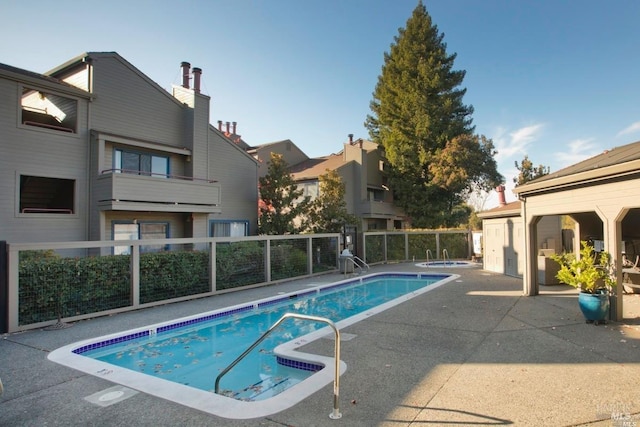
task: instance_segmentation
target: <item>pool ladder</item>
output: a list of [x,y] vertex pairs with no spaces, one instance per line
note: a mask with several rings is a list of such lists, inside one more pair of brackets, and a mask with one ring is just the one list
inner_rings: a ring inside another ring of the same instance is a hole
[[443,249],[442,252],[443,256],[443,260],[445,267],[447,264],[447,260],[451,263],[448,253],[447,249]]
[[[364,271],[365,267],[367,272],[369,271],[370,267],[365,261],[358,257],[354,255],[352,258],[345,258],[345,262],[351,262],[354,266],[354,273],[356,267],[360,270],[359,274],[363,274],[365,270]],[[345,277],[347,274],[347,270],[345,265],[344,271]]]
[[333,407],[333,411],[328,415],[332,419],[340,419],[342,415],[339,410],[339,404],[338,400],[339,396],[340,354],[340,332],[333,322],[328,319],[320,317],[300,314],[296,313],[285,313],[279,320],[274,323],[271,327],[237,358],[230,364],[216,377],[215,384],[215,393],[219,394],[220,379],[226,374],[253,350],[270,335],[272,331],[276,329],[282,322],[289,318],[295,318],[324,323],[328,324],[334,331],[335,339],[334,355],[335,367]]

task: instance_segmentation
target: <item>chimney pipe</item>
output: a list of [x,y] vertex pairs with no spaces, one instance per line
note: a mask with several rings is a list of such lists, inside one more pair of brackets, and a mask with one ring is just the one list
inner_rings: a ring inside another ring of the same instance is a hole
[[502,206],[506,205],[505,192],[505,186],[503,185],[499,185],[496,189],[498,196],[499,205]]
[[349,142],[351,145],[353,142],[353,136],[355,135],[351,134],[348,134]]
[[202,72],[201,68],[194,67],[193,69],[194,81],[194,89],[195,93],[200,93],[200,88],[201,76]]
[[232,124],[232,134],[234,134],[235,136],[237,127],[237,122],[235,121],[233,121]]
[[181,64],[182,70],[182,87],[189,89],[189,85],[190,63],[186,62],[182,62]]
[[229,134],[230,132],[230,122],[227,121],[226,124],[226,133]]
[[222,131],[222,120],[219,120],[217,121],[218,125],[218,130],[221,131]]

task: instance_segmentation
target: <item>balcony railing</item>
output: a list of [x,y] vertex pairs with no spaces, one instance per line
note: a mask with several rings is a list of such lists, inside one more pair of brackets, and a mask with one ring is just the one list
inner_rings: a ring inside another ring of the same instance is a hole
[[365,217],[370,216],[376,217],[377,216],[392,217],[399,216],[403,216],[402,209],[389,202],[375,201],[363,201],[360,206],[360,215]]
[[218,181],[177,176],[119,170],[106,170],[98,177],[93,189],[95,195],[101,209],[110,210],[139,210],[173,212],[191,212],[214,213],[221,212],[220,185]]

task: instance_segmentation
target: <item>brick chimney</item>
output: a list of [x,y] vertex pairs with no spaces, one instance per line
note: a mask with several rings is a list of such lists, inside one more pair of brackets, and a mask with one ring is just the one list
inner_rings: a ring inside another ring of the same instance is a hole
[[182,87],[189,89],[189,85],[190,67],[190,63],[188,62],[183,62],[181,63],[182,73]]
[[503,185],[499,185],[496,189],[498,196],[499,205],[502,206],[506,205],[505,192],[505,186]]
[[222,120],[219,120],[217,121],[218,125],[218,130],[222,132],[222,122],[223,124]]
[[232,134],[236,135],[237,123],[238,122],[234,121],[232,123]]

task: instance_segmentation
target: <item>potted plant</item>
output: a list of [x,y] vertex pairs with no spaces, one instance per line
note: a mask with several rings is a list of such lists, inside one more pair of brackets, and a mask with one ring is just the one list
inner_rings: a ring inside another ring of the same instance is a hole
[[615,284],[615,279],[612,279],[610,261],[611,257],[609,253],[605,251],[595,254],[593,246],[586,241],[581,241],[580,258],[576,257],[574,253],[555,254],[550,257],[560,265],[556,278],[561,282],[580,290],[578,301],[580,308],[588,323],[599,323],[605,321],[609,310],[609,291]]

